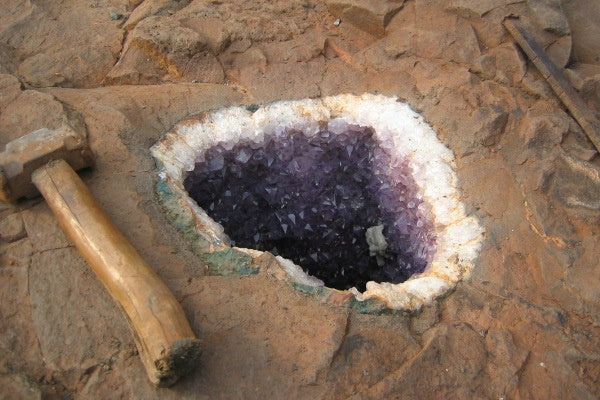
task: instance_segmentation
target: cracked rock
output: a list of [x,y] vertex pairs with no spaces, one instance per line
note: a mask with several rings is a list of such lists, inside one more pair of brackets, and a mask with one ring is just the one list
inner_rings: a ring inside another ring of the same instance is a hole
[[403,6],[405,0],[387,0],[383,1],[375,0],[330,0],[326,2],[329,12],[336,17],[340,17],[342,21],[347,21],[362,30],[378,37],[383,37],[385,33],[385,28],[393,17]]
[[0,264],[16,267],[26,267],[29,265],[33,249],[29,239],[25,238],[25,239],[18,240],[4,247],[0,247]]
[[25,90],[0,113],[0,150],[2,150],[7,143],[13,140],[40,128],[56,129],[63,125],[67,120],[62,104],[54,99],[51,95],[33,90]]
[[600,168],[591,163],[580,160],[567,155],[563,154],[554,175],[552,179],[553,187],[551,194],[554,199],[570,208],[582,209],[590,211],[596,211],[600,210],[600,201],[597,194],[600,193]]
[[560,0],[528,0],[527,4],[529,8],[533,13],[536,22],[542,29],[562,36],[570,34],[570,30],[569,23],[561,8]]
[[11,103],[21,94],[20,83],[17,78],[12,75],[6,74],[0,74],[0,110],[3,110]]
[[2,394],[0,394],[2,399],[21,400],[42,400],[42,394],[39,388],[33,379],[30,379],[21,374],[9,374],[0,376],[0,388],[2,388]]
[[11,214],[0,220],[0,239],[6,242],[13,242],[22,238],[25,236],[25,232],[22,218],[19,213]]
[[43,203],[35,206],[30,209],[23,211],[23,222],[29,238],[33,247],[34,251],[41,252],[52,249],[64,248],[70,246],[70,243],[58,224],[54,216],[48,207]]
[[119,311],[90,268],[73,248],[65,248],[38,253],[33,256],[29,274],[30,296],[32,311],[33,326],[37,334],[44,359],[49,367],[55,370],[85,369],[97,363],[97,359],[104,360],[109,359],[118,349],[119,343],[130,339],[125,318]]
[[495,9],[512,4],[522,2],[519,0],[450,0],[448,5],[446,7],[447,10],[455,12],[467,18],[474,15],[482,17],[489,13]]
[[231,42],[231,34],[227,28],[227,23],[218,18],[204,17],[190,17],[180,20],[181,25],[191,29],[199,34],[201,38],[205,41],[212,53],[216,55],[222,52]]
[[107,76],[104,82],[114,84],[151,84],[163,81],[178,81],[182,80],[198,82],[221,83],[224,79],[224,72],[219,62],[209,50],[209,41],[194,30],[184,26],[171,18],[154,16],[145,19],[138,24],[129,35],[121,58]]

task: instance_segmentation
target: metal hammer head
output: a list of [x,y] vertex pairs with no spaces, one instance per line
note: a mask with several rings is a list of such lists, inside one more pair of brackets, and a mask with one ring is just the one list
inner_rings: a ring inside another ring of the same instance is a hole
[[88,146],[85,136],[75,132],[70,126],[65,125],[55,130],[43,128],[21,137],[8,143],[4,152],[0,154],[0,200],[13,202],[23,197],[34,197],[40,194],[31,181],[31,175],[38,168],[53,160],[62,159],[69,163],[74,170],[93,166],[93,155]]

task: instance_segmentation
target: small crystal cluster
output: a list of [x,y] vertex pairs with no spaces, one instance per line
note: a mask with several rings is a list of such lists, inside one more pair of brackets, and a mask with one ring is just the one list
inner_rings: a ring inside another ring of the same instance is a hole
[[[368,281],[399,283],[424,270],[435,251],[435,235],[428,209],[418,192],[408,160],[393,157],[379,143],[371,127],[340,123],[322,124],[316,133],[308,134],[296,129],[285,129],[256,141],[222,142],[207,149],[183,182],[190,195],[213,219],[221,224],[236,246],[268,251],[292,260],[309,274],[323,280],[327,286],[342,289],[355,287],[363,291]],[[375,255],[367,240],[367,230],[383,225],[384,246]]]

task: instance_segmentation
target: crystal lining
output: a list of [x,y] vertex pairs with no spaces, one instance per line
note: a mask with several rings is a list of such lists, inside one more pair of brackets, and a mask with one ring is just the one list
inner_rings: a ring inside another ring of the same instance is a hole
[[[265,136],[261,142],[245,141],[234,144],[222,143],[208,149],[184,181],[184,186],[192,198],[214,219],[219,222],[236,245],[268,251],[292,260],[330,287],[341,289],[357,288],[365,291],[367,281],[403,282],[412,275],[423,271],[435,250],[433,230],[425,205],[420,198],[407,160],[395,160],[375,141],[373,128],[345,124],[335,119],[329,124],[323,124],[317,133],[308,138],[302,131],[286,129],[276,135]],[[374,252],[368,242],[367,231],[378,224],[381,228],[379,234],[386,246]]]
[[[396,267],[396,272],[379,274],[358,290],[352,289],[358,300],[377,298],[393,309],[416,309],[452,288],[458,280],[468,276],[479,253],[483,231],[476,219],[466,215],[457,190],[453,155],[437,138],[435,132],[409,107],[393,98],[366,94],[361,96],[343,95],[319,99],[277,102],[251,110],[235,107],[214,111],[180,123],[152,148],[152,153],[159,162],[160,176],[180,197],[184,206],[193,212],[199,234],[218,248],[229,244],[229,239],[222,226],[209,217],[185,192],[184,181],[197,164],[208,170],[223,171],[224,167],[253,163],[256,151],[274,138],[306,137],[305,143],[322,140],[323,135],[333,136],[337,153],[354,162],[353,153],[361,152],[358,140],[371,149],[374,160],[378,155],[381,161],[373,163],[370,177],[364,168],[350,168],[361,173],[362,183],[367,183],[369,190],[358,199],[379,203],[378,213],[362,223],[360,235],[351,237],[362,240],[362,250],[371,261],[371,268],[384,262]],[[292,212],[285,211],[271,220],[272,228],[276,226],[284,236],[301,225],[300,211],[295,204]],[[316,174],[311,170],[312,160],[306,160],[304,149],[298,152],[293,151],[288,162],[278,167],[303,176]],[[319,280],[305,274],[297,266],[281,257],[276,257],[290,280],[304,284],[323,285]],[[268,202],[270,195],[277,197],[278,186],[270,187],[264,182],[263,202]],[[339,217],[338,196],[334,206],[325,209],[333,210],[333,217],[325,214],[323,219]],[[240,207],[243,190],[237,198],[230,192],[233,201],[228,207]],[[254,244],[254,233],[243,245],[235,236],[236,243],[245,246]],[[351,206],[357,195],[347,195],[345,207]],[[302,255],[307,261],[314,260],[314,251]],[[390,263],[389,254],[396,256],[395,263]],[[349,281],[340,283],[339,287],[349,287]],[[406,282],[396,283],[412,273]],[[374,177],[382,178],[374,187]],[[248,250],[254,257],[261,252]],[[214,204],[213,209],[220,210],[221,205]],[[317,253],[315,266],[321,261]],[[369,228],[371,239],[365,239]],[[325,269],[335,269],[332,263]],[[209,202],[206,211],[211,214]],[[383,227],[378,235],[378,225]],[[330,193],[336,194],[335,186]],[[355,139],[357,143],[347,143]]]

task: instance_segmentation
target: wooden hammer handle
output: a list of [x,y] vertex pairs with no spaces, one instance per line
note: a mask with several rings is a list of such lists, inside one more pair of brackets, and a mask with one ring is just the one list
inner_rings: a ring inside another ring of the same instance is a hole
[[61,226],[84,257],[112,296],[122,308],[129,320],[141,358],[151,381],[158,386],[169,386],[195,365],[200,353],[199,342],[191,328],[182,308],[166,285],[141,257],[135,249],[102,211],[83,182],[71,167],[63,159],[51,162],[35,171],[32,176],[32,180],[47,202]]

